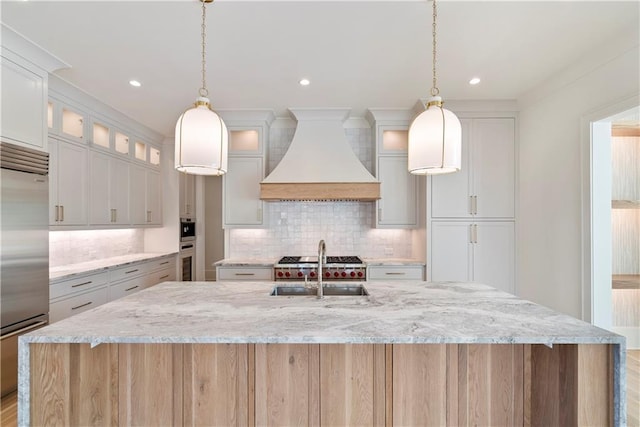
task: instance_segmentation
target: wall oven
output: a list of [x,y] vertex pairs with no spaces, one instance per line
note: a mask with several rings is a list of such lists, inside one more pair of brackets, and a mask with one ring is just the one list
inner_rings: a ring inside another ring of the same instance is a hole
[[196,223],[192,219],[186,218],[181,218],[180,223],[181,221],[180,234],[180,241],[183,242],[195,241],[196,237]]
[[184,281],[193,281],[195,278],[195,242],[191,241],[189,242],[181,242],[180,247],[179,255],[179,259],[180,273],[179,280]]

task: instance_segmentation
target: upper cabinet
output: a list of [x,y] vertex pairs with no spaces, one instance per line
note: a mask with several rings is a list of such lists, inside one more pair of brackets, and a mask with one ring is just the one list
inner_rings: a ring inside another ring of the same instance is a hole
[[260,228],[268,225],[265,209],[265,203],[260,198],[260,182],[265,178],[265,147],[270,125],[275,118],[272,110],[247,110],[245,111],[224,111],[220,112],[229,130],[229,148],[228,171],[223,177],[223,228]]
[[48,73],[67,65],[5,26],[1,24],[1,86],[2,90],[1,103],[1,120],[0,135],[2,139],[15,144],[38,150],[47,151],[47,107]]
[[87,225],[88,219],[87,188],[87,170],[88,163],[87,148],[66,142],[49,139],[50,163],[49,184],[50,192],[49,197],[50,205],[49,225],[54,226],[80,226]]
[[368,110],[368,118],[374,129],[376,141],[375,145],[377,154],[376,159],[376,177],[381,182],[380,191],[381,197],[376,203],[375,221],[374,225],[378,228],[416,228],[419,223],[419,212],[422,198],[419,193],[419,179],[425,179],[409,173],[407,165],[408,131],[410,120],[409,112],[397,110]]
[[509,118],[484,118],[462,119],[462,171],[450,174],[431,177],[431,196],[430,205],[432,218],[483,218],[506,219],[515,217],[515,119]]
[[195,204],[196,200],[195,181],[195,175],[187,174],[179,171],[179,194],[180,214],[180,218],[186,218],[195,219]]

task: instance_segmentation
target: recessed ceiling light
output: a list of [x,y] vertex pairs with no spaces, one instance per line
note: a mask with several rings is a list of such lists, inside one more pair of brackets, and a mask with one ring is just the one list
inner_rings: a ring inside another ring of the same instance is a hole
[[480,78],[476,77],[472,78],[469,82],[469,84],[474,85],[476,85],[481,82]]
[[135,80],[130,80],[129,83],[132,86],[137,87],[141,87],[141,83],[139,81]]
[[299,82],[300,85],[304,86],[308,86],[310,84],[310,80],[309,80],[305,78],[304,78],[299,81]]

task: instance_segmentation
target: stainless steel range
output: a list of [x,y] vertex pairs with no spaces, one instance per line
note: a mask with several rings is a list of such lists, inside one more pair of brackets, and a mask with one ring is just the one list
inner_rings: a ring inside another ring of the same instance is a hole
[[[323,264],[322,272],[324,280],[351,281],[362,281],[366,280],[366,264],[357,256],[326,256],[326,263]],[[318,257],[314,256],[284,256],[274,266],[274,277],[276,281],[297,281],[305,279],[316,279],[318,272]]]

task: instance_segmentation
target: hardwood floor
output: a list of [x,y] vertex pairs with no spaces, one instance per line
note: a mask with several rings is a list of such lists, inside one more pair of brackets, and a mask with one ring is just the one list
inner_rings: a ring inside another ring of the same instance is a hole
[[0,406],[1,416],[0,425],[4,427],[17,427],[17,392],[15,392],[10,394],[1,400]]
[[[640,427],[640,350],[629,350],[627,353],[627,416],[628,427]],[[1,418],[0,425],[3,427],[13,427],[17,426],[17,393],[13,393],[2,399],[0,404]]]

